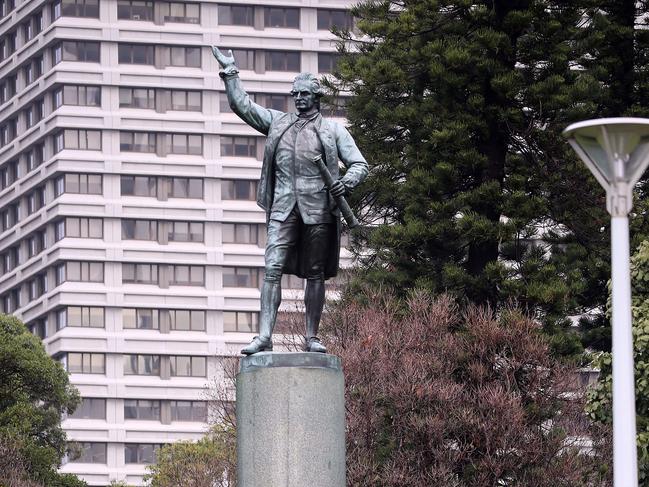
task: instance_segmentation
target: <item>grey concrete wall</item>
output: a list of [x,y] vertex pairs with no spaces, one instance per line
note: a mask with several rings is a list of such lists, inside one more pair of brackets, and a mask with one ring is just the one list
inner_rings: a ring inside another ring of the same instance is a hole
[[237,417],[238,487],[345,487],[345,439],[344,380],[339,358],[331,355],[312,353],[283,353],[263,352],[242,359],[237,381],[236,413]]

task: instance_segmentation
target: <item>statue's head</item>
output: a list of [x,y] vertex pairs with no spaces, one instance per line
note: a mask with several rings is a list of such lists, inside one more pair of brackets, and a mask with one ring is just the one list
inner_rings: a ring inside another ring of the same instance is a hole
[[290,94],[293,96],[296,108],[300,113],[305,113],[311,111],[314,107],[318,110],[320,110],[320,98],[322,94],[320,82],[310,73],[301,73],[294,79],[293,86]]

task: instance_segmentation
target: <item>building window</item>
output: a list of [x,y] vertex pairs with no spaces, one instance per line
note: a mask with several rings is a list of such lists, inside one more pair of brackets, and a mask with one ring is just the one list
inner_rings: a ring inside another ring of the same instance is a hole
[[200,91],[155,89],[149,88],[126,88],[122,87],[120,90],[120,107],[150,109],[157,109],[160,111],[172,110],[187,111],[202,111],[202,96]]
[[160,10],[165,22],[175,22],[196,24],[200,23],[200,4],[196,3],[170,2],[161,2]]
[[107,443],[83,442],[75,443],[82,449],[79,457],[70,459],[70,462],[75,463],[83,463],[106,464],[107,460],[106,458],[107,447]]
[[0,297],[2,303],[3,311],[6,314],[12,313],[18,309],[22,306],[22,301],[20,287],[17,287],[12,289]]
[[10,100],[16,93],[16,85],[17,75],[10,75],[5,78],[0,84],[0,103],[4,103]]
[[100,218],[74,217],[67,217],[56,222],[55,229],[55,239],[58,241],[65,237],[76,238],[103,238],[103,220]]
[[254,244],[262,248],[266,246],[266,239],[267,233],[265,225],[261,224],[233,223],[222,223],[222,243]]
[[118,63],[124,64],[156,65],[160,67],[170,66],[189,67],[201,67],[201,47],[172,46],[160,46],[157,50],[154,45],[140,44],[128,44],[120,43],[118,49]]
[[15,246],[8,248],[4,253],[0,254],[0,263],[2,267],[2,274],[9,272],[18,266],[20,262],[19,257],[20,257],[19,246],[15,244]]
[[102,398],[89,398],[85,397],[75,411],[69,417],[73,419],[106,419],[106,399]]
[[12,227],[20,221],[20,209],[19,202],[11,204],[8,208],[0,211],[0,217],[2,221],[2,231],[6,230]]
[[120,134],[120,151],[126,151],[150,153],[155,153],[156,135],[151,133],[143,132],[126,132],[122,131]]
[[156,462],[157,451],[159,450],[162,445],[158,444],[143,444],[125,443],[125,464],[152,464]]
[[[218,5],[218,21],[219,25],[254,26],[254,7],[249,5]],[[238,65],[239,60],[235,57]]]
[[223,287],[241,287],[256,288],[260,287],[263,279],[263,270],[259,268],[243,267],[223,267]]
[[141,176],[121,176],[121,195],[138,196],[144,196],[155,197],[157,193],[157,180],[155,177]]
[[56,316],[57,331],[58,330],[68,326],[73,327],[80,327],[101,328],[105,328],[105,311],[103,307],[73,306],[68,306],[58,310]]
[[198,47],[170,46],[161,46],[159,53],[160,57],[159,63],[163,66],[190,67],[201,67],[201,59],[200,54],[202,50]]
[[268,71],[282,71],[299,72],[301,69],[300,52],[296,51],[291,52],[289,51],[266,51],[265,56],[265,69]]
[[269,7],[264,7],[264,26],[267,27],[294,28],[300,28],[300,8]]
[[18,169],[17,171],[18,163],[16,159],[5,164],[0,170],[0,189],[4,189],[8,187],[14,183],[18,178]]
[[122,282],[125,283],[152,284],[158,284],[158,264],[145,264],[123,263],[122,268]]
[[64,193],[81,194],[97,194],[101,195],[103,191],[102,175],[92,174],[86,174],[68,173],[58,177],[55,182],[55,193],[57,197]]
[[104,266],[103,262],[91,262],[69,261],[56,266],[56,284],[59,285],[64,282],[104,282]]
[[236,61],[238,69],[243,70],[255,70],[255,51],[251,49],[232,49],[233,56]]
[[200,222],[192,222],[173,221],[169,222],[168,241],[179,242],[204,242],[204,224]]
[[351,30],[353,27],[353,17],[349,11],[344,10],[340,10],[318,9],[317,14],[317,28],[320,30],[327,30],[331,31],[334,27],[338,29],[347,30]]
[[151,420],[160,420],[161,414],[160,400],[124,399],[124,419]]
[[122,219],[122,240],[139,240],[156,241],[158,238],[158,226],[157,221],[151,220],[138,220]]
[[28,42],[41,32],[43,28],[43,18],[42,11],[39,11],[23,23],[23,33],[25,42]]
[[171,90],[171,110],[186,111],[202,111],[202,97],[200,91],[176,90]]
[[43,186],[35,189],[27,195],[27,214],[30,215],[37,211],[45,206],[45,187]]
[[101,353],[77,353],[69,352],[66,359],[67,371],[71,373],[92,374],[105,374],[105,354]]
[[274,94],[266,94],[265,97],[265,101],[264,106],[268,108],[280,111],[285,112],[291,111],[294,107],[294,103],[293,99],[290,95]]
[[336,68],[337,63],[340,57],[339,53],[318,53],[318,71],[321,73],[332,73]]
[[171,377],[206,377],[206,357],[175,356],[170,356],[171,372]]
[[27,249],[28,259],[38,254],[44,250],[46,245],[45,234],[47,233],[44,231],[38,231],[27,237]]
[[160,376],[160,355],[129,354],[124,354],[124,375],[141,375]]
[[55,153],[64,149],[79,150],[101,150],[102,146],[101,141],[101,130],[66,129],[54,135],[54,149]]
[[44,114],[45,110],[44,99],[41,99],[36,101],[24,110],[25,119],[27,128],[31,127],[43,119]]
[[205,283],[205,270],[203,266],[183,265],[170,265],[171,274],[170,283],[172,285],[203,286]]
[[0,126],[0,145],[4,146],[11,142],[17,135],[17,117],[9,120],[4,124]]
[[32,146],[32,148],[25,152],[25,157],[27,172],[29,172],[33,170],[44,162],[44,143],[37,143]]
[[207,422],[207,403],[204,401],[179,401],[173,400],[170,401],[171,415],[171,421],[178,421]]
[[87,62],[100,62],[100,42],[84,41],[64,41],[53,48],[53,55],[54,65],[62,61]]
[[99,0],[55,0],[52,5],[52,19],[55,20],[62,16],[73,17],[82,17],[99,18]]
[[220,136],[221,148],[221,155],[224,156],[249,157],[256,157],[257,151],[257,137],[242,137],[224,136]]
[[147,88],[126,88],[120,87],[119,91],[120,107],[151,109],[155,109],[155,89]]
[[168,196],[175,198],[190,198],[203,199],[203,180],[198,178],[189,178],[175,177],[171,179],[170,190]]
[[27,283],[28,293],[28,297],[30,301],[34,300],[44,295],[47,291],[47,277],[45,273],[36,276]]
[[38,319],[29,324],[28,327],[31,333],[36,336],[40,338],[41,340],[47,338],[47,323],[48,321],[46,317],[44,318]]
[[97,86],[71,85],[65,85],[55,89],[53,93],[53,101],[54,109],[58,108],[62,105],[83,106],[101,106],[101,87]]
[[0,17],[5,17],[15,9],[15,0],[0,0]]
[[0,38],[0,60],[4,60],[13,54],[16,50],[16,43],[17,35],[16,31],[6,34],[4,37]]
[[129,0],[118,0],[118,19],[123,20],[133,20],[152,21],[154,17],[154,10],[153,1]]
[[222,180],[221,188],[222,194],[222,200],[241,200],[254,201],[256,198],[258,180]]
[[259,312],[239,311],[223,311],[223,326],[225,332],[244,332],[248,333],[257,332],[259,328]]
[[169,310],[170,318],[170,327],[172,330],[195,331],[205,331],[206,327],[206,318],[205,311],[197,310]]
[[44,70],[44,65],[43,56],[39,56],[34,58],[27,62],[27,63],[23,68],[26,86],[37,80],[43,74]]
[[139,309],[131,308],[122,308],[122,318],[123,328],[128,329],[159,329],[159,310],[138,308]]
[[304,289],[304,279],[303,279],[291,274],[283,274],[281,281],[281,285],[282,289]]
[[160,137],[164,137],[163,141],[165,153],[195,155],[200,155],[203,153],[202,144],[202,135],[178,134],[159,134]]
[[118,62],[121,64],[130,64],[153,65],[155,64],[154,50],[154,46],[143,44],[127,44],[121,43],[118,47]]

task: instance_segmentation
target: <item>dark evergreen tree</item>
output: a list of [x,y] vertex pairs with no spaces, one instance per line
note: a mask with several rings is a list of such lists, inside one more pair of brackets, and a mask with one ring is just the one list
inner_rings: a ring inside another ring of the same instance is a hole
[[589,12],[583,1],[519,0],[471,1],[422,0],[404,1],[368,0],[355,8],[361,42],[341,31],[341,51],[352,53],[342,58],[331,87],[352,92],[348,116],[354,133],[373,169],[359,196],[364,202],[366,224],[389,222],[366,233],[361,246],[367,250],[363,279],[405,289],[417,286],[454,293],[475,302],[498,304],[514,299],[544,321],[565,353],[581,348],[575,339],[565,340],[565,315],[586,311],[603,303],[609,270],[608,221],[603,192],[560,135],[567,124],[599,115],[606,94],[599,77],[579,67],[592,43],[584,26],[584,15]]
[[[649,6],[647,1],[621,0],[590,0],[585,3],[586,7],[580,29],[578,39],[585,55],[578,61],[598,82],[601,87],[595,100],[597,107],[592,117],[649,116],[649,34],[647,18]],[[640,182],[636,189],[633,211],[631,215],[631,227],[632,247],[636,247],[645,239],[649,238],[649,207],[647,175]],[[600,313],[590,320],[584,320],[584,345],[600,350],[610,350],[610,323],[604,314]],[[611,230],[606,226],[607,234]]]

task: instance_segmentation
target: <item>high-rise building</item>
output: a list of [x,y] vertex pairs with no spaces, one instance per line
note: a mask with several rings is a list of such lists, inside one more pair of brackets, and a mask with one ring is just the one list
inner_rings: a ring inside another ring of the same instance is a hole
[[[258,103],[281,110],[294,109],[288,93],[296,72],[329,73],[336,60],[331,26],[349,26],[348,0],[247,3],[113,0],[0,0],[0,311],[18,316],[43,340],[49,353],[62,362],[84,400],[78,410],[62,423],[70,439],[81,444],[81,457],[67,461],[61,471],[78,474],[93,486],[105,486],[115,479],[138,485],[160,444],[200,437],[207,428],[205,385],[220,374],[218,356],[237,354],[256,329],[265,232],[265,215],[254,203],[264,139],[230,112],[210,45],[233,49],[245,87]],[[302,281],[285,275],[286,309],[299,302]],[[327,116],[341,117],[341,108],[329,108]]]

